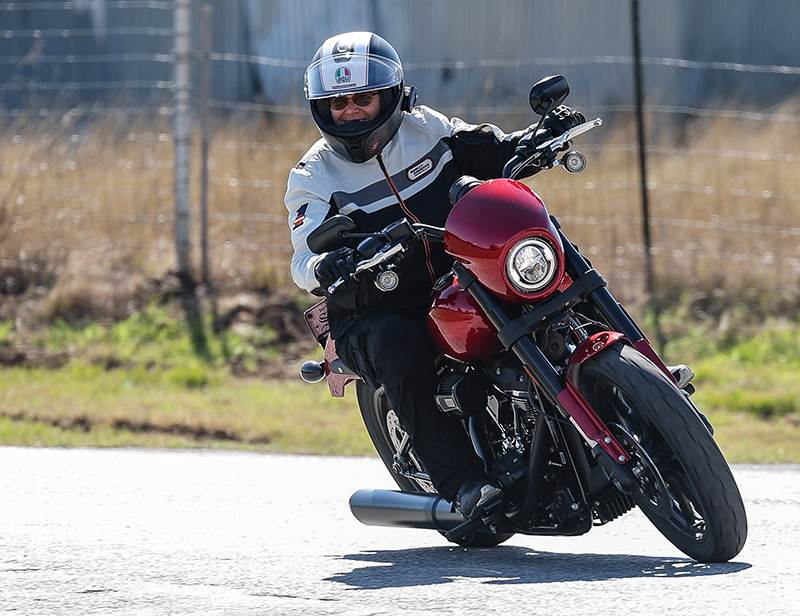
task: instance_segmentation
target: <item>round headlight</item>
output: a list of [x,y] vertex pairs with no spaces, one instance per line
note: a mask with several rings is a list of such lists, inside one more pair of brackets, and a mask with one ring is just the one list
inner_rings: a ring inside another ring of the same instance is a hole
[[506,262],[506,271],[511,284],[519,291],[525,293],[532,293],[542,290],[552,282],[558,269],[558,264],[556,254],[550,243],[541,238],[534,237],[524,239],[517,243],[509,253]]

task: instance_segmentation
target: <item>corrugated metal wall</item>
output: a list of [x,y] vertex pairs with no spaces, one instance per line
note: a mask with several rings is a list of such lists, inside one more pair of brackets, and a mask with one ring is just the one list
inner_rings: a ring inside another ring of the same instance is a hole
[[[392,0],[362,0],[304,3],[282,0],[267,3],[247,0],[253,53],[304,65],[324,38],[344,30],[373,30],[388,39],[397,49],[406,65],[408,81],[417,85],[423,99],[439,104],[476,106],[520,97],[538,77],[557,72],[567,75],[582,106],[631,103],[632,82],[631,4],[629,0],[562,0],[558,2],[543,0],[411,0],[399,3]],[[673,0],[669,2],[641,0],[642,53],[643,57],[764,66],[800,66],[800,47],[796,39],[800,26],[800,4],[796,0],[742,1],[733,3],[722,0]],[[696,105],[733,97],[756,104],[767,91],[772,100],[798,92],[800,79],[786,80],[779,69],[736,67],[678,65],[651,60],[646,63],[645,74],[649,103]],[[302,87],[302,68],[261,66],[258,70],[268,101],[285,103],[297,97]]]
[[[548,73],[563,72],[572,84],[571,104],[607,123],[579,140],[579,147],[591,157],[588,170],[578,177],[555,172],[531,178],[551,209],[627,303],[644,289],[642,226],[636,136],[633,122],[631,0],[404,0],[208,0],[213,9],[212,87],[208,184],[212,271],[221,285],[284,280],[291,251],[283,199],[288,171],[317,136],[302,94],[302,72],[323,39],[345,30],[372,29],[395,44],[423,102],[469,121],[491,120],[509,131],[526,125],[534,119],[526,104],[530,84]],[[99,276],[123,262],[144,263],[156,272],[172,264],[175,146],[188,141],[174,134],[173,27],[175,0],[3,0],[0,13],[0,267],[39,268],[68,266],[83,281],[89,268]],[[800,3],[796,0],[640,0],[650,205],[656,268],[669,289],[751,285],[795,290],[800,272],[800,98],[786,101],[800,86]],[[193,0],[192,102],[199,103],[200,15],[205,0]],[[191,190],[200,195],[200,174],[194,171]]]
[[[257,101],[292,107],[302,98],[302,70],[320,43],[329,36],[347,30],[372,30],[384,36],[397,48],[407,68],[407,80],[418,87],[422,101],[452,109],[517,102],[537,78],[557,72],[567,75],[573,87],[572,103],[584,107],[631,103],[631,0],[493,0],[317,0],[308,3],[285,0],[194,0],[194,47],[199,50],[199,17],[202,4],[213,6],[213,98],[224,101]],[[767,97],[771,103],[800,90],[800,76],[787,80],[785,67],[800,68],[800,3],[795,0],[670,0],[641,0],[642,47],[648,102],[655,104],[699,105],[732,98],[757,105]],[[141,93],[164,88],[152,84],[170,81],[173,2],[146,1],[80,0],[65,2],[24,1],[8,3],[0,18],[0,81],[4,106],[19,104],[27,83],[70,83],[73,95],[89,99],[115,91],[113,87],[78,87],[73,84],[141,82]],[[42,61],[43,56],[62,61]]]

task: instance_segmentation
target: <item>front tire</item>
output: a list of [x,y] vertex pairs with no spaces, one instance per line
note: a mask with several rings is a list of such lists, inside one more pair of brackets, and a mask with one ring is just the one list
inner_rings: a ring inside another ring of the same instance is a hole
[[[370,387],[360,379],[356,385],[358,403],[365,426],[379,456],[397,484],[403,492],[422,493],[437,493],[432,483],[418,475],[427,475],[424,467],[411,448],[405,458],[409,460],[408,469],[414,479],[397,472],[395,468],[395,457],[407,434],[403,428],[382,387],[376,390]],[[514,533],[494,533],[485,531],[474,534],[457,543],[465,547],[493,547],[509,539]]]
[[617,437],[631,456],[631,465],[636,467],[637,487],[631,495],[649,519],[669,541],[690,557],[701,562],[725,562],[737,555],[744,545],[747,532],[746,514],[740,493],[725,459],[697,412],[665,374],[635,349],[617,343],[592,357],[580,365],[577,385],[580,392]]

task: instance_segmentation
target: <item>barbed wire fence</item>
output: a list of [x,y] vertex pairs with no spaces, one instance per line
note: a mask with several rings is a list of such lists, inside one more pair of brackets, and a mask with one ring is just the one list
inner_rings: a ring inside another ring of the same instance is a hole
[[[190,0],[106,2],[120,12],[122,24],[102,28],[103,51],[96,44],[98,29],[82,16],[92,3],[74,2],[7,2],[0,5],[0,15],[36,10],[44,22],[0,30],[0,66],[8,76],[0,85],[0,291],[7,297],[30,298],[60,290],[65,298],[89,287],[124,314],[151,283],[177,271],[214,285],[221,293],[247,289],[276,289],[289,284],[288,265],[291,254],[283,195],[289,169],[318,136],[302,101],[290,104],[213,98],[202,84],[203,74],[257,66],[276,67],[302,75],[305,61],[221,51],[190,45]],[[573,177],[554,171],[528,180],[624,302],[645,304],[647,285],[644,261],[649,253],[661,299],[689,288],[725,298],[726,289],[769,288],[776,297],[773,307],[796,301],[800,271],[800,108],[791,100],[756,111],[726,103],[706,107],[649,103],[646,72],[643,111],[645,123],[651,246],[645,247],[640,199],[639,152],[634,123],[635,103],[577,105],[588,116],[600,115],[608,122],[576,146],[590,155],[588,171]],[[634,70],[634,56],[409,62],[405,66],[408,75],[429,71],[506,70],[553,65]],[[721,71],[737,74],[766,74],[797,81],[800,67],[642,57],[642,65],[684,72]],[[531,113],[504,98],[494,105],[433,104],[443,112],[473,121],[493,121],[510,130],[531,123]],[[134,66],[135,78],[114,79],[113,65]],[[123,40],[144,40],[149,53],[125,51]],[[71,27],[57,27],[69,13]]]

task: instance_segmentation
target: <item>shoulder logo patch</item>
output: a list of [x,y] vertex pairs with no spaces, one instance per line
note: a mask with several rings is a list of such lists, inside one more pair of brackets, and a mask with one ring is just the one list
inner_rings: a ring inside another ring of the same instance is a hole
[[416,164],[407,170],[407,176],[410,181],[416,181],[431,171],[434,166],[433,160],[430,158],[426,158]]
[[295,218],[292,224],[292,230],[295,230],[302,226],[306,220],[306,212],[309,204],[305,203],[298,208]]

